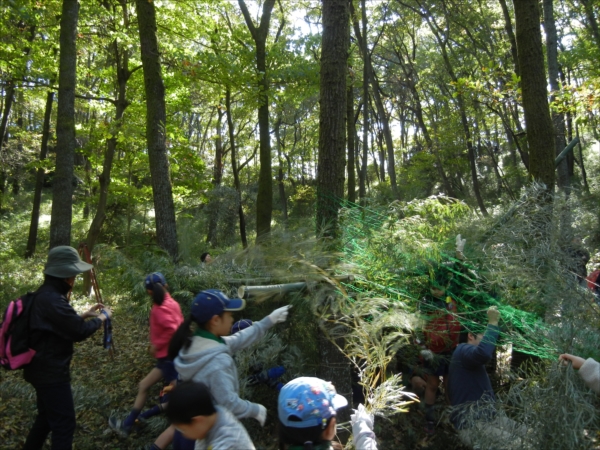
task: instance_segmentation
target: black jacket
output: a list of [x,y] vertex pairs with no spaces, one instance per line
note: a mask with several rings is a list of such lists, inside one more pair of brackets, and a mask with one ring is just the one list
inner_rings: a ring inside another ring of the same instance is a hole
[[86,339],[102,326],[102,321],[96,318],[89,320],[85,320],[79,316],[68,302],[66,296],[70,287],[64,280],[46,275],[45,282],[36,292],[31,309],[30,322],[30,346],[37,351],[30,364],[24,367],[24,376],[25,380],[35,385],[45,385],[66,382],[70,382],[70,364],[73,353],[73,343]]

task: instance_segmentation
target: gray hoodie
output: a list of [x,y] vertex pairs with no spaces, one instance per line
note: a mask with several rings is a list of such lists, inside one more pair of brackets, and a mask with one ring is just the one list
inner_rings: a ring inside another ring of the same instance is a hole
[[589,357],[581,367],[579,371],[580,376],[582,377],[587,386],[595,392],[600,394],[600,364],[593,359]]
[[199,336],[194,336],[188,349],[181,349],[174,362],[176,369],[183,381],[191,380],[204,383],[209,389],[216,403],[226,408],[237,418],[253,418],[258,420],[260,405],[239,398],[239,385],[237,368],[232,356],[235,352],[247,347],[260,340],[274,324],[267,316],[259,322],[231,336],[223,337],[225,344]]
[[216,406],[217,415],[217,421],[209,431],[208,435],[202,440],[197,440],[195,446],[195,450],[256,450],[246,430],[243,426],[230,412],[223,408]]

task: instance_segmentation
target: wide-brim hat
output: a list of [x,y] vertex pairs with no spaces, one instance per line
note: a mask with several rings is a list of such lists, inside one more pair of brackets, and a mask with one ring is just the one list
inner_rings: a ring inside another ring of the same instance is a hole
[[43,272],[44,274],[64,279],[73,277],[81,273],[91,270],[94,266],[81,260],[77,251],[77,250],[69,246],[58,246],[53,248],[52,248],[48,254],[47,261]]
[[222,314],[225,311],[239,311],[244,309],[246,305],[245,300],[238,298],[229,299],[226,294],[219,290],[214,289],[210,289],[201,292],[193,299],[191,307],[191,314],[195,321],[200,324],[207,323],[213,316]]
[[331,383],[315,377],[299,377],[287,383],[281,390],[278,399],[278,416],[280,421],[284,426],[296,428],[306,428],[321,425],[324,429],[328,419],[336,415],[337,410],[348,405],[347,399],[336,392],[335,388]]

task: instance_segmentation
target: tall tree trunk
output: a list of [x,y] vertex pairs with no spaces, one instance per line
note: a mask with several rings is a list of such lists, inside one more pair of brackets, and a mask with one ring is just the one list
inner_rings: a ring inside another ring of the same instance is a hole
[[348,195],[347,197],[349,202],[356,203],[356,183],[355,160],[355,148],[354,150],[356,129],[354,120],[354,91],[352,83],[352,78],[350,78],[351,82],[347,89],[347,104],[346,121],[347,129],[346,133],[347,145],[347,157]]
[[178,248],[176,222],[169,168],[169,161],[167,156],[165,135],[166,121],[165,92],[161,71],[160,57],[156,33],[156,20],[154,3],[143,0],[136,0],[136,4],[141,50],[141,55],[144,77],[146,100],[146,135],[155,211],[157,244],[168,252],[173,260],[178,260]]
[[[5,95],[6,101],[4,105],[4,109],[1,122],[0,123],[0,163],[3,159],[3,145],[7,132],[8,120],[12,107],[14,101],[15,91],[13,82],[9,82]],[[5,164],[0,164],[0,212],[2,209],[2,202],[6,189],[6,180],[8,176],[8,172]]]
[[520,76],[519,64],[518,57],[516,40],[512,25],[512,22],[509,10],[507,5],[506,0],[499,0],[503,13],[504,20],[505,24],[505,30],[507,34],[511,47],[511,53],[513,61],[514,67],[514,71],[517,76]]
[[284,182],[283,160],[282,157],[283,152],[282,148],[284,145],[281,138],[280,130],[282,119],[279,117],[275,126],[274,130],[276,138],[277,145],[278,163],[278,172],[277,179],[280,199],[283,217],[283,221],[285,226],[287,226],[288,218],[288,214],[287,201]]
[[385,183],[385,168],[386,156],[385,151],[383,145],[383,134],[381,130],[377,130],[376,139],[378,147],[379,158],[380,162],[380,171],[379,169],[380,177],[380,181]]
[[367,23],[366,4],[365,0],[361,0],[361,9],[362,33],[365,37],[362,42],[361,49],[363,57],[363,87],[362,91],[363,99],[363,132],[361,172],[359,191],[359,195],[362,204],[366,196],[367,169],[368,155],[369,116],[369,96],[368,92],[369,78],[369,68],[367,62],[369,58],[367,40]]
[[50,230],[50,248],[61,245],[71,245],[72,206],[74,159],[76,143],[75,136],[75,106],[76,68],[77,61],[76,44],[79,5],[77,0],[63,0],[60,30],[59,86],[58,91],[57,122],[56,129],[57,135],[55,175],[53,179],[53,197]]
[[[559,81],[558,44],[558,39],[554,15],[553,0],[543,0],[544,24],[546,39],[546,53],[551,94],[550,101],[553,102],[556,98],[557,94],[561,88]],[[551,113],[551,117],[554,127],[555,134],[554,136],[556,157],[566,147],[565,130],[565,124],[564,115],[553,110]],[[557,173],[558,177],[557,182],[558,186],[564,190],[567,196],[570,192],[570,180],[568,162],[567,157],[557,166]]]
[[338,234],[337,225],[339,204],[344,194],[346,136],[347,92],[347,65],[349,42],[349,0],[322,0],[322,16],[323,24],[320,81],[319,144],[317,179],[317,198],[316,217],[317,235],[323,235],[335,238]]
[[[17,103],[18,107],[18,111],[16,125],[19,130],[19,133],[17,137],[17,154],[22,155],[24,150],[23,145],[24,118],[23,114],[24,104],[23,89],[19,90],[17,95],[18,97]],[[15,196],[19,194],[20,188],[20,183],[21,165],[18,163],[13,166],[12,181],[12,194]]]
[[521,83],[523,104],[529,149],[529,169],[531,177],[535,180],[545,184],[549,192],[553,192],[555,180],[554,156],[555,152],[554,132],[549,112],[540,24],[540,12],[537,0],[513,0],[516,20],[516,36],[518,49],[519,65],[521,72]]
[[[216,188],[221,185],[223,170],[223,157],[222,120],[224,113],[221,108],[218,108],[218,114],[216,126],[215,151],[215,156],[213,170],[213,178],[212,182],[215,189]],[[217,238],[217,230],[219,213],[218,200],[217,198],[213,198],[210,202],[214,202],[211,209],[207,236],[206,241],[208,243],[214,248],[218,245]]]
[[[35,254],[39,219],[39,213],[41,201],[41,194],[45,171],[41,167],[37,169],[32,212],[29,232],[27,246],[25,254],[25,258],[30,258]],[[41,161],[45,160],[47,154],[49,135],[50,137],[50,124],[52,107],[54,99],[54,92],[48,91],[42,133],[41,147],[39,159]]]
[[593,0],[581,0],[581,2],[584,6],[585,13],[587,21],[586,25],[591,33],[597,47],[600,51],[600,33],[599,28],[594,10],[595,7],[597,11],[598,4]]
[[15,93],[14,83],[12,81],[8,84],[5,95],[5,99],[4,110],[2,115],[2,119],[0,123],[0,152],[1,154],[7,130],[8,120],[12,107],[14,101]]
[[256,28],[244,0],[237,0],[241,9],[248,28],[256,45],[256,58],[259,92],[259,105],[258,114],[260,145],[260,162],[259,183],[257,197],[257,242],[271,231],[272,207],[273,200],[272,189],[271,154],[269,119],[269,107],[268,92],[269,86],[266,62],[266,42],[270,24],[271,14],[276,0],[266,0],[262,6],[260,25]]
[[579,147],[579,154],[580,168],[582,173],[582,177],[584,185],[584,190],[586,194],[590,194],[590,191],[587,179],[587,175],[584,162],[582,150],[583,145],[582,145],[580,136],[579,131],[579,127],[577,123],[577,121],[575,124],[576,136],[579,140],[578,149]]
[[[362,52],[364,65],[368,74],[367,78],[368,80],[367,86],[371,82],[375,106],[377,111],[378,119],[381,124],[383,137],[385,141],[388,167],[388,174],[390,178],[390,183],[394,196],[398,197],[398,192],[395,168],[395,158],[393,142],[388,116],[382,100],[380,84],[375,74],[370,53],[368,51],[368,46],[366,33],[367,19],[364,2],[361,2],[363,26],[363,31],[361,31],[357,20],[353,20],[354,31],[360,47],[364,51]],[[379,176],[382,181],[385,179],[385,168],[383,162],[380,162],[380,169],[381,173]],[[353,5],[351,5],[352,18],[355,17]]]
[[229,136],[231,148],[231,158],[232,170],[234,178],[234,186],[238,194],[239,202],[238,212],[240,232],[240,237],[244,250],[248,247],[246,232],[245,216],[243,209],[241,193],[241,188],[236,154],[235,137],[233,121],[231,111],[231,91],[229,86],[226,87],[226,110]]

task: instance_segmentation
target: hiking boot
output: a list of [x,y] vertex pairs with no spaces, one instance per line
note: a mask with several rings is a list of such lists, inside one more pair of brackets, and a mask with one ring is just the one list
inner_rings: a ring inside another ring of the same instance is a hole
[[433,436],[435,433],[435,422],[433,421],[431,421],[427,420],[425,426],[425,431],[428,436]]
[[113,417],[110,417],[108,423],[110,428],[118,434],[123,437],[128,437],[131,432],[131,427],[125,427],[124,425],[124,421],[120,419],[117,419]]

